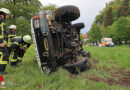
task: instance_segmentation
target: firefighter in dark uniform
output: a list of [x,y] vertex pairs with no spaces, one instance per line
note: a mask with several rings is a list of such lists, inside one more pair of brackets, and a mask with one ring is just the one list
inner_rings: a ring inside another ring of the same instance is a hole
[[25,52],[26,52],[26,49],[30,47],[31,43],[31,37],[28,35],[24,35],[26,36],[16,37],[12,38],[11,41],[12,43],[10,47],[13,52],[14,50],[14,54],[12,59],[11,60],[11,66],[17,66],[17,63],[20,62],[21,62],[22,58],[23,57]]
[[9,31],[7,31],[6,35],[7,33],[7,40],[8,38],[7,43],[7,47],[11,47],[9,46],[13,43],[9,40],[11,40],[11,38],[16,37],[16,26],[14,25],[10,25],[9,27]]
[[6,37],[7,41],[7,46],[9,58],[7,59],[12,59],[10,58],[11,56],[14,52],[12,52],[11,53],[10,46],[12,43],[10,40],[14,37],[16,37],[16,25],[11,25],[10,24],[9,29],[6,33],[7,39]]
[[17,60],[19,62],[21,62],[24,55],[27,49],[30,47],[31,43],[25,43],[27,44],[24,43],[22,45],[21,43],[19,47],[19,51],[18,55],[19,53]]
[[6,47],[6,43],[5,36],[6,38],[5,34],[6,36],[5,32],[6,32],[4,23],[5,21],[6,20],[7,20],[10,14],[10,11],[9,10],[5,8],[1,8],[0,11],[0,73],[5,74],[7,73],[5,72],[4,72],[6,68],[6,66],[8,62],[8,51]]

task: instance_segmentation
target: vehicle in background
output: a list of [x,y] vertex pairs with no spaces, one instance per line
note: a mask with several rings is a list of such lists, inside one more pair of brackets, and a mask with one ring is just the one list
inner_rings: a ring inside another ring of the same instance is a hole
[[101,41],[101,45],[99,46],[102,46],[113,47],[114,45],[113,41],[112,43],[112,38],[106,37],[104,38],[102,38]]

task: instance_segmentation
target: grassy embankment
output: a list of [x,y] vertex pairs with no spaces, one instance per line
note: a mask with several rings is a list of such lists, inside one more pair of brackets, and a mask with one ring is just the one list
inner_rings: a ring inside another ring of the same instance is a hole
[[[89,50],[90,51],[92,56],[90,60],[92,64],[92,65],[91,69],[76,76],[74,75],[72,75],[66,71],[62,69],[60,69],[56,72],[55,73],[50,75],[45,75],[47,74],[42,75],[38,67],[36,60],[34,48],[32,45],[27,52],[24,58],[22,63],[21,64],[20,63],[18,68],[13,68],[8,65],[6,70],[9,74],[8,75],[4,75],[4,78],[7,83],[7,85],[6,90],[130,90],[130,86],[126,84],[118,83],[118,80],[120,80],[120,78],[125,77],[125,76],[130,77],[130,71],[129,73],[127,72],[130,68],[130,48],[126,47],[115,47],[111,48],[107,47],[84,47],[85,50]],[[130,81],[126,80],[129,82],[130,82]],[[114,82],[113,80],[114,78]]]

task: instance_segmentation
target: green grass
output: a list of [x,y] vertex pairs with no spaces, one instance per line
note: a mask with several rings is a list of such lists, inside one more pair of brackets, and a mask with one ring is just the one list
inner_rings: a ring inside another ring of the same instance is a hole
[[[8,64],[6,71],[10,74],[4,75],[5,82],[6,80],[7,85],[6,89],[2,89],[5,90],[130,90],[130,87],[117,85],[113,85],[111,86],[101,81],[100,82],[96,82],[89,79],[87,78],[90,76],[96,76],[104,78],[109,78],[110,76],[110,72],[122,69],[126,69],[130,68],[130,62],[129,64],[130,54],[130,48],[124,47],[115,47],[111,48],[105,47],[85,47],[84,45],[84,49],[90,51],[92,56],[92,59],[89,60],[95,59],[94,63],[93,61],[91,69],[76,76],[69,73],[66,70],[60,69],[56,72],[50,75],[45,74],[41,74],[40,70],[39,70],[37,62],[36,63],[35,51],[33,46],[31,46],[27,51],[23,60],[21,64],[20,63],[18,68],[13,68]],[[105,67],[106,69],[106,67],[110,69],[110,71],[106,72],[104,68]]]
[[101,65],[105,64],[104,65],[109,67],[113,65],[110,64],[116,65],[117,67],[117,69],[125,69],[130,68],[130,48],[129,48],[125,46],[124,47],[122,46],[117,46],[115,47],[84,47],[86,51],[87,50],[90,51],[92,55],[92,58],[98,59],[99,60],[99,64],[97,65]]

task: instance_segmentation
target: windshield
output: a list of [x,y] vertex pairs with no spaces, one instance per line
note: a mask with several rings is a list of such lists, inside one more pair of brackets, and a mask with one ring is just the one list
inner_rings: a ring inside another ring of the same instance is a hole
[[112,43],[112,40],[103,40],[106,42]]

